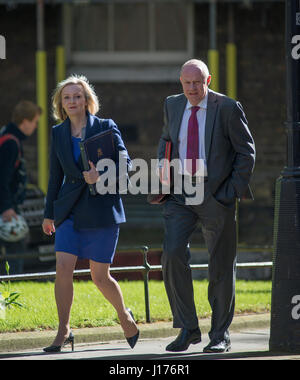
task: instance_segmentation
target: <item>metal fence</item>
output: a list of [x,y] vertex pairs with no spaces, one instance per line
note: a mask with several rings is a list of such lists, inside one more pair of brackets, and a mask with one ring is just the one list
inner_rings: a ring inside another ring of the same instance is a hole
[[[149,265],[148,258],[149,248],[145,246],[135,248],[131,248],[137,250],[143,255],[143,264],[138,266],[110,267],[110,273],[135,272],[141,272],[143,276],[144,288],[145,310],[147,324],[151,322],[150,311],[149,284],[149,273],[152,271],[162,271],[162,265]],[[0,281],[13,281],[36,280],[50,280],[56,278],[56,274],[55,270],[50,272],[33,273],[10,275],[0,276]],[[266,262],[255,262],[237,263],[237,268],[272,268],[273,264],[271,260]],[[85,276],[90,275],[90,269],[81,269],[73,271],[75,276]],[[208,270],[208,264],[191,264],[191,270]],[[250,251],[271,251],[272,247],[252,247]],[[19,255],[10,255],[9,258],[15,257]],[[244,248],[245,250],[249,250],[251,248]]]

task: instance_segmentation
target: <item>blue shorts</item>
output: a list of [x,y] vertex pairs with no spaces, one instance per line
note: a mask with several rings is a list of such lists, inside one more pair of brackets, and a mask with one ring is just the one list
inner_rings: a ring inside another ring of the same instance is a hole
[[55,238],[55,251],[66,252],[77,256],[82,259],[84,258],[103,263],[112,263],[117,245],[119,234],[119,226],[118,224],[104,228],[75,230],[73,224],[73,220],[72,217],[67,219],[56,229]]

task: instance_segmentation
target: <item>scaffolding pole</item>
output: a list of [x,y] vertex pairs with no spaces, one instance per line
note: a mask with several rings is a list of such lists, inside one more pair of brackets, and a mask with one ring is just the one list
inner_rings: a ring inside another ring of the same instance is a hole
[[212,77],[210,88],[215,91],[219,92],[219,53],[217,49],[217,30],[216,26],[217,20],[217,7],[216,0],[210,0],[209,11],[209,39],[208,62],[209,70]]
[[228,4],[228,41],[226,45],[226,85],[227,95],[233,99],[237,99],[237,52],[234,35],[234,15],[233,4]]
[[37,41],[36,64],[36,79],[37,103],[43,110],[39,123],[37,135],[38,141],[38,145],[37,149],[38,153],[38,187],[45,193],[47,192],[48,176],[48,113],[47,90],[47,55],[45,50],[44,21],[44,0],[37,0],[36,15],[37,13]]
[[58,83],[65,79],[66,75],[66,68],[65,51],[65,47],[63,41],[63,35],[62,37],[63,31],[63,9],[64,5],[62,4],[61,3],[60,15],[58,19],[59,39],[58,44],[56,47],[56,82]]

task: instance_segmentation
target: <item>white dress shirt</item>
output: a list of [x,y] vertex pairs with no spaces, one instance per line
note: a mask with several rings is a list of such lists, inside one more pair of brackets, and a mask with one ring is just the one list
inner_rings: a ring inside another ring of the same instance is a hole
[[[197,172],[193,175],[198,176],[202,176],[207,175],[206,159],[205,152],[205,127],[207,106],[208,92],[202,100],[197,106],[201,108],[197,112],[197,118],[199,129],[199,164]],[[187,150],[188,128],[188,124],[191,112],[192,105],[188,100],[183,116],[179,133],[179,142],[178,140],[179,148],[179,158],[181,162],[183,173],[179,174],[189,175],[191,174],[187,171],[185,163]]]

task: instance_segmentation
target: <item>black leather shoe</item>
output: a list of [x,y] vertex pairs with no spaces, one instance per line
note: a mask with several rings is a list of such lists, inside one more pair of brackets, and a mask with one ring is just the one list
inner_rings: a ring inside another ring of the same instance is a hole
[[225,340],[212,340],[203,350],[203,352],[208,353],[222,353],[230,351],[231,347],[231,345],[230,341],[228,341],[224,339]]
[[176,339],[167,346],[165,350],[175,352],[183,351],[187,350],[190,344],[196,344],[201,342],[201,333],[199,328],[193,330],[189,330],[185,328],[182,328],[179,334]]
[[[139,330],[137,330],[137,332],[134,336],[130,337],[126,337],[126,339],[131,348],[133,349],[137,342],[139,337]],[[130,308],[126,308],[126,309],[129,313],[134,321],[135,321],[134,315],[133,314]]]
[[43,351],[46,352],[61,352],[62,348],[66,346],[67,344],[71,344],[72,351],[74,351],[74,336],[72,332],[71,331],[67,339],[63,342],[63,344],[58,346],[52,345],[44,348]]

